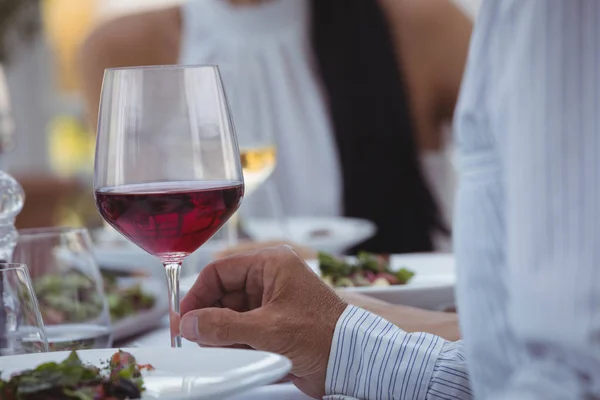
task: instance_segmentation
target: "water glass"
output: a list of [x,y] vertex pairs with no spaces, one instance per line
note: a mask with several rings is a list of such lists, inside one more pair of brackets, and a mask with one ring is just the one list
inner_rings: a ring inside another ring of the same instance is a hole
[[0,263],[0,356],[45,352],[48,351],[48,343],[37,300],[34,293],[27,267],[23,264],[5,263]]
[[14,252],[13,260],[27,265],[31,274],[33,287],[39,303],[41,315],[45,326],[50,351],[76,350],[98,348],[109,348],[112,344],[112,333],[109,309],[104,291],[102,275],[91,251],[91,241],[88,231],[83,228],[37,228],[20,230],[18,243]]

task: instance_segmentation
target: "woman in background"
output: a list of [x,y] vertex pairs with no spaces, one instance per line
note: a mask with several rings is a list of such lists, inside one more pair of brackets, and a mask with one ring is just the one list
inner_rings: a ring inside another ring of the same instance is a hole
[[[449,233],[453,191],[453,172],[447,154],[444,134],[452,116],[462,76],[472,26],[469,18],[449,0],[190,0],[184,6],[122,17],[98,27],[85,42],[81,52],[81,63],[85,95],[91,120],[96,118],[103,71],[110,67],[170,64],[226,63],[238,71],[229,72],[242,77],[247,60],[259,66],[252,79],[235,88],[237,102],[250,110],[262,104],[270,119],[265,124],[274,134],[278,154],[277,166],[272,178],[280,195],[285,216],[347,216],[371,220],[379,227],[375,236],[355,249],[381,253],[427,252],[440,248],[439,238]],[[269,211],[266,193],[259,188],[244,204],[245,211],[264,214]],[[257,108],[256,115],[265,115]]]

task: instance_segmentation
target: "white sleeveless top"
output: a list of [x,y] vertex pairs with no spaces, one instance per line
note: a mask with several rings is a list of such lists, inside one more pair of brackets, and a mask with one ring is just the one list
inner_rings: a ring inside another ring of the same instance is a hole
[[[183,6],[183,33],[180,64],[222,64],[228,67],[221,70],[226,90],[228,81],[235,83],[233,92],[229,97],[239,140],[242,144],[256,130],[271,130],[277,147],[277,166],[269,184],[274,184],[280,197],[280,204],[286,216],[337,216],[343,214],[341,176],[335,141],[324,94],[314,61],[310,39],[310,3],[306,0],[273,0],[256,6],[235,6],[224,0],[191,0]],[[423,155],[423,166],[443,214],[450,221],[454,187],[450,160],[445,151]],[[241,213],[248,215],[272,216],[274,204],[266,184],[244,199]],[[241,79],[246,72],[244,67],[250,64],[255,68],[251,79]],[[253,118],[244,119],[250,112]]]

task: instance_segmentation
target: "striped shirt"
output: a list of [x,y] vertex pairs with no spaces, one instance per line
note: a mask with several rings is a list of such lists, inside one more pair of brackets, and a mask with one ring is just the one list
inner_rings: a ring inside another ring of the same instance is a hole
[[470,55],[455,120],[455,132],[461,160],[461,175],[455,210],[454,247],[458,267],[457,299],[464,342],[450,343],[430,334],[408,333],[365,311],[350,306],[338,321],[331,350],[326,383],[327,399],[512,399],[527,400],[600,399],[600,243],[600,108],[600,0],[488,0],[482,4],[471,43]]

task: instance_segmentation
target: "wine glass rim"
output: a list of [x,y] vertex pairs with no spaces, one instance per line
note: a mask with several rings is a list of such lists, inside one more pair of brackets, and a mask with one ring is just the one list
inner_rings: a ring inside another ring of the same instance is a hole
[[204,68],[211,69],[218,69],[218,64],[210,64],[175,64],[153,65],[132,66],[118,67],[106,68],[105,71],[110,72],[116,72],[124,70],[139,70],[162,69],[178,69],[182,70],[189,69],[200,69]]
[[27,228],[18,230],[19,238],[36,237],[48,237],[61,235],[66,234],[79,234],[84,233],[88,230],[86,228],[76,227],[38,227],[36,228]]

